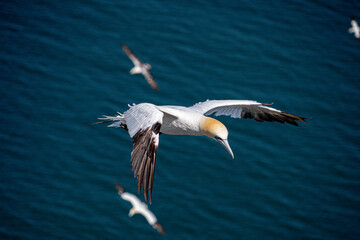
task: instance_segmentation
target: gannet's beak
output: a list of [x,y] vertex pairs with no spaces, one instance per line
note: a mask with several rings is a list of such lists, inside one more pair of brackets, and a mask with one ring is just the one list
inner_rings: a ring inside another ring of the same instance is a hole
[[219,138],[215,139],[223,146],[224,146],[224,147],[232,157],[234,160],[234,155],[230,146],[227,139],[224,139]]

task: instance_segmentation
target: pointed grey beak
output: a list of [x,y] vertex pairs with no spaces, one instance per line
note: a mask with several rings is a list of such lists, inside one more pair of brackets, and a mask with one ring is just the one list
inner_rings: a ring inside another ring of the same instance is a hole
[[232,157],[234,160],[234,155],[230,146],[227,139],[222,139],[218,138],[216,139],[223,147],[224,145],[224,147],[227,151]]

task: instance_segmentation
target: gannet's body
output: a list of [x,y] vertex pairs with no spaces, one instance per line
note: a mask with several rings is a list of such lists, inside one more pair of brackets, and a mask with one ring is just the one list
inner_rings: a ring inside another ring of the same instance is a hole
[[149,71],[152,68],[150,64],[146,63],[142,63],[138,57],[129,49],[127,45],[123,44],[122,47],[124,51],[132,62],[133,62],[134,66],[130,71],[130,74],[142,74],[145,78],[149,84],[153,89],[158,90],[158,86],[156,82],[154,80],[152,76]]
[[210,100],[198,103],[191,107],[173,106],[159,106],[149,103],[143,103],[131,106],[124,114],[119,113],[115,116],[105,116],[100,123],[113,122],[109,127],[121,127],[128,130],[130,136],[133,140],[133,150],[131,154],[132,169],[138,180],[138,190],[140,194],[141,186],[144,190],[144,197],[147,202],[148,190],[150,193],[150,204],[153,185],[156,156],[156,152],[159,144],[159,134],[162,133],[172,135],[185,135],[206,136],[214,139],[224,146],[230,155],[235,158],[228,142],[228,130],[221,122],[213,118],[207,116],[214,114],[216,116],[223,115],[235,118],[251,118],[261,122],[265,121],[287,123],[298,126],[296,121],[306,122],[304,118],[291,114],[269,107],[265,104],[254,101],[242,100]]
[[119,184],[115,183],[116,187],[121,198],[131,203],[133,207],[131,208],[129,213],[129,217],[131,217],[135,214],[139,214],[143,215],[151,226],[160,232],[160,233],[165,234],[165,232],[162,226],[158,223],[157,219],[153,213],[149,210],[146,204],[142,202],[134,195],[130,193],[124,191],[124,190]]
[[356,18],[352,18],[351,22],[351,26],[353,27],[349,28],[349,33],[354,33],[355,39],[356,37],[359,41],[360,39],[360,28],[358,24],[355,19]]
[[204,115],[189,108],[184,107],[172,106],[158,106],[158,108],[165,113],[160,131],[165,134],[172,135],[195,135],[199,136],[204,135],[204,133],[201,128],[201,124],[198,123],[203,121]]

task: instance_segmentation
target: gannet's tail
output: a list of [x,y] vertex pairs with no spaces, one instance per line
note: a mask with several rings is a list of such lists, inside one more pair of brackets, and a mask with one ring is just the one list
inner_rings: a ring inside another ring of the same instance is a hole
[[105,116],[97,119],[101,120],[103,121],[93,123],[93,125],[96,124],[106,123],[113,122],[112,124],[108,125],[108,127],[120,127],[126,129],[124,130],[128,130],[127,127],[125,119],[123,114],[119,112],[117,112],[117,115],[113,116]]

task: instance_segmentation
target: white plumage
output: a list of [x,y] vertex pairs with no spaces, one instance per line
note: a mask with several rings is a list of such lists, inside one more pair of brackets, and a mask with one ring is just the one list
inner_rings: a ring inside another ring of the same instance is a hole
[[123,200],[129,201],[132,205],[133,206],[129,212],[129,217],[131,217],[135,214],[140,214],[144,216],[150,225],[157,229],[160,233],[165,234],[165,232],[161,225],[159,224],[155,215],[149,210],[147,205],[139,200],[136,196],[130,193],[124,191],[124,190],[119,184],[115,183],[118,193]]
[[356,20],[354,19],[356,18],[352,18],[351,22],[351,26],[353,27],[349,28],[349,33],[353,33],[356,39],[357,38],[359,41],[360,39],[360,28]]
[[160,133],[172,135],[185,135],[206,136],[216,140],[227,150],[230,155],[235,158],[228,142],[228,130],[222,123],[215,119],[207,116],[212,115],[218,116],[223,115],[235,118],[250,118],[260,122],[266,121],[273,122],[288,123],[297,126],[296,121],[306,122],[304,118],[275,109],[268,106],[271,105],[248,100],[210,100],[198,103],[190,107],[176,106],[159,106],[149,103],[143,103],[131,106],[124,114],[119,113],[115,116],[104,116],[99,123],[114,122],[108,127],[121,127],[128,130],[130,136],[133,140],[133,150],[131,154],[132,169],[138,181],[138,191],[140,194],[142,186],[144,192],[144,196],[146,201],[150,192],[150,204],[152,194],[156,156]]
[[149,71],[152,67],[150,64],[146,63],[142,63],[140,59],[131,51],[127,45],[123,44],[122,47],[124,51],[132,62],[133,62],[134,66],[130,71],[130,74],[142,74],[145,78],[149,84],[154,90],[158,90],[158,86]]

